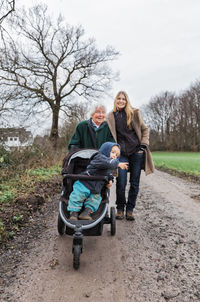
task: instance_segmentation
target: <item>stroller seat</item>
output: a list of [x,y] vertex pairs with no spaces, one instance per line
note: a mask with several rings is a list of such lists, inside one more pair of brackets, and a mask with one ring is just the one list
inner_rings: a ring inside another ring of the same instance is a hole
[[[103,176],[94,176],[82,175],[81,172],[83,172],[86,168],[89,163],[91,156],[95,154],[98,151],[94,149],[81,149],[81,150],[73,152],[70,157],[64,159],[63,164],[62,172],[63,178],[63,185],[62,189],[61,198],[65,203],[67,206],[68,202],[69,196],[73,189],[73,183],[77,180],[105,180],[105,185],[107,181],[107,177]],[[102,200],[98,210],[95,212],[91,214],[92,219],[94,220],[98,218],[101,214],[102,213],[106,203],[108,202],[107,194],[108,190],[104,187],[101,192]],[[66,218],[69,219],[69,212],[67,211],[67,207],[63,206],[65,215]],[[80,220],[84,223],[82,224],[88,224],[92,222],[90,221],[86,221]],[[72,223],[77,224],[76,221],[71,221]]]

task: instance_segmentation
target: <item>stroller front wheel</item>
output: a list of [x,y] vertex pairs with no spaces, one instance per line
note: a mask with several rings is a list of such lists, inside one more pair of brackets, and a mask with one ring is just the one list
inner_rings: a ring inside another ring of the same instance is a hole
[[75,245],[73,248],[73,256],[74,254],[73,261],[73,265],[74,269],[78,269],[80,264],[80,258],[81,250],[81,246],[79,245]]

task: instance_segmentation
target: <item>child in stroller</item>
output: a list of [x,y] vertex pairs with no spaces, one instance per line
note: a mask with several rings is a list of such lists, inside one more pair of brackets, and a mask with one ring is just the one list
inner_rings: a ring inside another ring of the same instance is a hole
[[[64,196],[68,201],[68,205],[62,201],[60,203],[58,221],[58,231],[61,236],[66,232],[66,233],[74,236],[72,253],[74,254],[74,268],[79,268],[79,258],[82,251],[82,234],[90,236],[97,235],[102,235],[103,223],[111,223],[111,235],[115,235],[115,208],[111,207],[111,217],[106,217],[108,206],[108,190],[104,184],[107,182],[109,188],[111,186],[113,177],[111,171],[119,166],[121,169],[128,169],[127,163],[119,163],[118,157],[120,154],[120,149],[119,144],[108,142],[102,145],[98,153],[96,150],[88,149],[75,151],[68,159],[67,166],[63,167],[63,186],[62,197]],[[83,194],[84,197],[79,198],[80,192],[77,195],[77,187],[86,190],[86,194]],[[82,209],[84,205],[86,207],[78,218],[78,213]],[[74,180],[79,180],[74,183],[74,189],[72,193],[72,185]],[[93,194],[98,196],[93,203]]]
[[[73,190],[69,197],[68,205],[67,210],[70,211],[70,220],[78,220],[78,214],[83,207],[84,203],[84,210],[80,215],[79,213],[79,218],[83,220],[92,220],[91,213],[96,212],[98,209],[102,199],[101,195],[101,191],[104,185],[104,181],[100,180],[95,181],[89,180],[77,180],[73,186]],[[122,169],[127,169],[127,163],[120,163],[118,159],[120,152],[120,148],[118,144],[109,142],[107,142],[102,145],[97,153],[93,155],[91,159],[89,164],[83,174],[92,176],[93,175],[103,175],[108,177],[108,181],[107,188],[111,187],[113,180],[112,170],[116,169],[118,167]]]

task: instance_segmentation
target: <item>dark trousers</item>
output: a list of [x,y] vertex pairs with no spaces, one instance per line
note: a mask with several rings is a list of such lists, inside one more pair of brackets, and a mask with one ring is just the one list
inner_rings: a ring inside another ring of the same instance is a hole
[[128,194],[128,199],[126,203],[126,199],[125,194],[127,182],[127,176],[128,172],[129,171],[118,168],[118,176],[116,182],[116,201],[117,209],[120,210],[124,211],[126,205],[126,211],[130,211],[132,212],[136,205],[136,201],[139,190],[139,187],[141,171],[144,159],[144,152],[140,153],[135,153],[127,157],[121,155],[120,158],[120,162],[128,162],[129,164],[130,178],[130,188]]

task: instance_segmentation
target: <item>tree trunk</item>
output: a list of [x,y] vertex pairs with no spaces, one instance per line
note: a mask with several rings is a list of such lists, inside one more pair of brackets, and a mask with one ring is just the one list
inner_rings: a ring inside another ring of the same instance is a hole
[[59,114],[59,110],[60,110],[59,106],[55,105],[55,106],[52,110],[52,125],[50,135],[50,139],[53,143],[53,145],[56,149],[57,144],[58,134],[58,126]]

